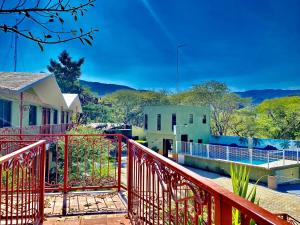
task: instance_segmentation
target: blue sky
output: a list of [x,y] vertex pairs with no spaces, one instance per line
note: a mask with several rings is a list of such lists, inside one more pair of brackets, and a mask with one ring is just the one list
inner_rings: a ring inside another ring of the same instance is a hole
[[[88,80],[129,85],[141,89],[175,89],[177,81],[176,76],[176,45],[183,43],[187,45],[180,50],[180,76],[179,83],[181,91],[195,84],[208,80],[218,80],[226,83],[234,90],[241,90],[271,88],[300,89],[300,0],[254,0],[250,1],[230,0],[103,0],[97,0],[95,8],[91,9],[86,16],[80,19],[79,23],[85,27],[95,27],[101,29],[96,35],[93,47],[83,46],[77,41],[59,45],[45,46],[45,51],[41,52],[36,44],[20,38],[18,52],[18,71],[25,71],[34,72],[45,71],[50,58],[56,58],[62,50],[66,49],[74,58],[85,57],[86,61],[82,69],[83,73],[82,78]],[[13,53],[11,46],[11,34],[0,33],[0,71],[12,71]]]

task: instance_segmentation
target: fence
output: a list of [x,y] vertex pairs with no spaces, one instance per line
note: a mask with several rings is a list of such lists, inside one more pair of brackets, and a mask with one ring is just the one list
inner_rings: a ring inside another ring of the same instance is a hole
[[[228,225],[233,223],[232,210],[237,209],[240,213],[239,219],[242,225],[249,224],[252,219],[258,224],[288,224],[269,212],[250,202],[237,196],[206,179],[169,160],[132,140],[128,140],[121,135],[88,134],[84,135],[44,135],[10,135],[5,136],[5,141],[24,141],[26,145],[33,140],[46,139],[18,150],[11,149],[9,154],[1,158],[1,187],[1,215],[7,224],[11,224],[16,220],[26,219],[23,224],[35,224],[42,220],[44,187],[46,192],[56,192],[61,191],[65,193],[75,190],[106,190],[114,187],[119,191],[123,188],[128,190],[128,214],[133,224],[205,224]],[[123,184],[121,178],[121,162],[122,150],[127,150],[128,154],[127,177],[127,185]]]
[[[249,225],[253,220],[258,224],[289,224],[276,216],[254,204],[226,190],[209,180],[198,175],[170,160],[129,139],[128,148],[128,206],[129,216],[133,224],[199,224],[232,225],[234,220],[238,221],[242,225]],[[233,210],[239,210],[239,217],[233,218]]]
[[[67,192],[69,191],[108,188],[121,188],[121,159],[123,147],[123,143],[125,140],[122,135],[98,134],[56,134],[39,134],[37,135],[0,135],[0,153],[1,151],[1,147],[6,146],[5,151],[11,151],[16,148],[16,143],[24,141],[24,142],[32,140],[40,140],[42,139],[46,141],[46,172],[45,183],[46,191],[62,191]],[[13,147],[6,142],[14,143],[14,140],[18,140]]]
[[254,165],[260,165],[265,166],[268,168],[276,166],[283,166],[289,164],[299,163],[300,157],[300,149],[290,150],[267,150],[253,149],[234,147],[227,146],[206,144],[202,144],[190,142],[182,142],[176,141],[176,152],[179,154],[183,154],[196,156],[204,158],[218,159],[237,162],[249,164]]
[[38,224],[42,223],[44,212],[44,190],[45,182],[44,184],[45,172],[45,141],[39,141],[34,143],[1,157],[0,160],[0,195],[1,199],[0,204],[0,224]]

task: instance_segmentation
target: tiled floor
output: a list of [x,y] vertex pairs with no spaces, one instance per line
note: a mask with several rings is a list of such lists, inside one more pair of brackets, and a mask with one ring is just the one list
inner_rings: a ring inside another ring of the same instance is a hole
[[69,225],[130,225],[130,222],[125,214],[122,215],[118,214],[113,214],[109,215],[105,214],[107,215],[89,216],[79,216],[67,217],[57,218],[59,217],[47,218],[47,219],[44,223],[44,225],[62,225],[60,224]]
[[[66,207],[67,215],[78,215],[97,214],[101,214],[108,213],[106,214],[121,213],[126,213],[127,211],[125,199],[122,198],[121,195],[116,192],[94,192],[90,191],[88,192],[76,192],[68,193],[66,197]],[[61,216],[63,208],[63,193],[54,193],[52,194],[47,194],[45,198],[45,217]]]

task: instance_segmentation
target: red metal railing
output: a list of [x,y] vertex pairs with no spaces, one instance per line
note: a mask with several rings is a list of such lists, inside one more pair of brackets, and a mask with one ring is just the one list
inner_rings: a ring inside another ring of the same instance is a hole
[[[208,180],[198,175],[170,160],[129,139],[128,146],[128,208],[129,216],[133,224],[203,224],[230,225],[235,224],[248,225],[253,221],[257,224],[288,224],[288,223],[260,207],[238,196]],[[233,213],[237,209],[239,213]]]
[[[237,218],[238,224],[249,224],[254,221],[258,224],[288,224],[269,212],[241,198],[210,181],[198,175],[170,160],[131,140],[128,140],[121,135],[88,134],[82,135],[65,134],[67,135],[41,134],[43,135],[0,135],[0,140],[30,140],[46,139],[45,168],[45,192],[66,192],[78,190],[128,189],[128,214],[133,224],[207,224],[226,225],[233,224],[233,220]],[[124,151],[128,151],[127,162],[127,174],[122,175],[127,178],[127,182],[122,181],[121,171],[122,163],[122,155]],[[240,211],[238,217],[233,218],[233,209]],[[62,208],[63,214],[67,214],[66,208]]]
[[280,213],[282,214],[277,214],[277,216],[289,222],[290,224],[295,225],[300,225],[300,221],[293,217],[285,213]]
[[12,127],[0,128],[0,134],[4,135],[23,134],[62,134],[74,126],[74,124],[52,124],[50,125],[36,125],[24,127],[23,128],[17,127]]
[[[0,152],[5,150],[10,152],[16,149],[16,144],[19,143],[33,140],[46,140],[46,164],[45,183],[46,191],[61,191],[65,192],[79,190],[101,189],[116,188],[120,191],[122,185],[121,178],[121,160],[122,150],[124,153],[124,137],[118,134],[114,135],[108,134],[86,134],[82,135],[78,134],[41,134],[37,135],[0,135]],[[14,140],[18,140],[13,147],[6,142],[14,143]],[[1,150],[1,146],[5,148]],[[1,139],[3,144],[1,145]]]
[[44,183],[45,173],[45,141],[39,141],[37,142],[10,153],[0,158],[0,174],[1,178],[0,183],[0,195],[1,199],[0,204],[0,224],[40,224],[43,222],[44,208],[44,189],[45,181]]

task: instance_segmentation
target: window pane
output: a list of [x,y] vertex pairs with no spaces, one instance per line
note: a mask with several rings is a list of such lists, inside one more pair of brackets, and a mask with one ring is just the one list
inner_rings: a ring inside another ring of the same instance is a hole
[[157,130],[161,130],[161,114],[157,114]]
[[145,114],[144,123],[144,127],[146,131],[148,128],[148,116],[149,115]]
[[54,110],[53,120],[53,124],[57,124],[58,122],[58,111],[56,110]]
[[172,132],[174,129],[175,124],[176,126],[176,115],[174,112],[172,115]]
[[0,100],[0,127],[7,127],[11,126],[11,101],[4,100]]
[[29,109],[29,125],[36,125],[37,123],[37,107],[32,105],[31,105]]
[[189,114],[189,123],[192,124],[193,124],[193,114]]
[[206,124],[206,119],[207,121],[206,116],[207,115],[203,115],[203,119],[202,120],[203,124]]

